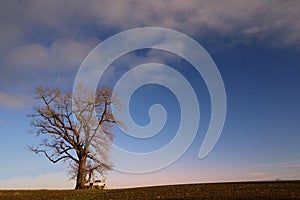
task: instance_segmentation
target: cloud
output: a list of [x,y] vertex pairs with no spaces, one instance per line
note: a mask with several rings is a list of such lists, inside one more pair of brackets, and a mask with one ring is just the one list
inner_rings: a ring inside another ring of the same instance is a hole
[[19,109],[27,107],[29,105],[31,105],[31,98],[25,95],[21,94],[10,94],[0,91],[0,107],[7,108]]
[[43,85],[50,82],[60,84],[68,82],[72,82],[72,76],[79,68],[81,63],[92,47],[95,42],[93,42],[94,38],[88,40],[78,41],[71,39],[57,39],[54,43],[49,46],[44,46],[46,45],[36,43],[30,44],[23,44],[18,46],[11,50],[11,52],[2,59],[3,63],[1,67],[0,80],[0,88],[6,86],[5,90],[9,90],[18,88],[20,90],[25,91],[34,86],[32,85]]
[[265,172],[250,172],[246,174],[252,178],[263,177],[267,175]]
[[130,0],[128,1],[106,1],[100,3],[99,1],[93,1],[87,4],[83,12],[88,13],[87,16],[94,19],[99,26],[103,25],[111,27],[121,27],[125,29],[142,26],[161,26],[176,29],[195,36],[201,34],[209,34],[213,32],[218,34],[230,36],[234,35],[237,37],[250,30],[260,29],[264,30],[256,33],[255,37],[262,39],[268,38],[275,34],[277,37],[277,44],[294,45],[294,42],[299,42],[300,38],[299,33],[300,29],[299,14],[298,10],[300,5],[299,1],[240,1],[236,0],[224,1],[203,1],[193,0],[181,1],[177,0],[167,1],[140,1]]
[[272,167],[281,168],[300,168],[300,161],[290,161],[288,162],[282,162],[276,163],[264,164],[260,164],[254,165],[254,167],[259,168],[268,168]]
[[[11,1],[2,3],[1,18],[11,22],[16,25],[11,29],[22,30],[28,34],[33,34],[35,29],[43,34],[52,33],[57,37],[67,36],[72,37],[89,37],[92,35],[85,35],[86,29],[96,30],[100,31],[105,28],[116,28],[127,29],[135,27],[148,26],[161,26],[176,29],[195,36],[201,33],[208,34],[212,31],[219,34],[224,34],[230,36],[233,34],[238,35],[249,32],[249,30],[264,29],[254,36],[260,38],[264,38],[276,34],[278,42],[288,45],[293,45],[293,42],[299,42],[300,38],[299,34],[300,30],[299,11],[300,2],[296,1],[241,1],[237,0],[223,1],[208,1],[191,0],[183,1],[177,0],[155,1],[138,1],[134,0],[114,1],[102,1],[92,0],[87,3],[81,0],[64,0],[57,2],[29,0],[26,4],[16,1]],[[18,34],[11,37],[18,37],[21,35]]]
[[16,177],[5,180],[0,180],[0,189],[73,189],[74,187],[74,181],[70,181],[66,175],[62,173],[51,173],[47,174],[43,174],[39,175],[36,177],[22,176],[24,177]]
[[20,46],[13,50],[10,55],[9,57],[8,64],[10,66],[25,66],[36,67],[38,66],[43,67],[43,65],[45,65],[49,64],[49,59],[48,52],[47,48],[39,44],[25,44],[27,45]]
[[8,57],[7,64],[11,67],[13,66],[17,68],[23,67],[35,69],[51,68],[55,69],[67,67],[79,68],[80,64],[84,58],[91,49],[91,41],[76,41],[69,39],[61,40],[55,41],[52,45],[48,47],[40,44],[27,44],[21,45],[14,49]]
[[[81,0],[44,1],[30,0],[25,2],[14,0],[9,1],[1,1],[0,6],[0,56],[1,73],[0,77],[1,85],[11,84],[12,80],[18,85],[33,84],[32,79],[40,79],[40,70],[50,76],[54,74],[65,72],[65,76],[75,73],[77,68],[90,50],[102,40],[119,31],[142,26],[154,26],[170,28],[181,31],[199,40],[207,41],[207,38],[215,41],[218,36],[227,38],[228,43],[247,43],[254,38],[265,45],[278,48],[295,47],[300,47],[300,13],[298,12],[300,5],[300,1],[241,1],[237,0],[223,1],[209,1],[189,0],[185,1],[177,0],[155,1],[118,0],[102,1],[92,0],[88,2]],[[232,45],[217,42],[213,44],[225,48]],[[52,82],[48,79],[43,81]]]

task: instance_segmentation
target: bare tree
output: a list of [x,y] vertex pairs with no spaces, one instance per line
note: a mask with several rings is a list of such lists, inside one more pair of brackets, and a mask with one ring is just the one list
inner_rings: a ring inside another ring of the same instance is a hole
[[118,101],[112,97],[112,90],[109,88],[104,88],[98,89],[95,95],[90,91],[79,86],[77,90],[77,94],[72,97],[72,92],[63,93],[60,89],[55,89],[38,87],[36,91],[37,96],[42,102],[42,106],[34,107],[34,113],[27,116],[31,118],[32,133],[43,138],[41,142],[38,146],[34,146],[28,147],[32,152],[44,154],[51,162],[55,163],[59,161],[64,161],[70,163],[69,173],[71,177],[76,178],[76,185],[75,189],[83,189],[89,171],[96,172],[102,175],[113,168],[108,155],[113,139],[113,125],[120,123],[112,117],[111,106],[118,106]]

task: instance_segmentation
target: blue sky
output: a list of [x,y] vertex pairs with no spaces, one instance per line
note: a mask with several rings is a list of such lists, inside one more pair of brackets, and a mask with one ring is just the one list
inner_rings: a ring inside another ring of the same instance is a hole
[[[201,118],[196,138],[186,153],[172,165],[156,172],[137,175],[123,173],[111,171],[106,181],[111,188],[179,183],[253,180],[300,179],[300,162],[300,92],[299,88],[300,82],[299,54],[300,50],[300,3],[296,1],[209,1],[145,1],[81,1],[13,1],[0,2],[0,156],[0,188],[74,188],[74,181],[69,181],[62,164],[53,165],[41,155],[36,155],[25,150],[26,145],[38,143],[38,139],[26,132],[30,129],[29,120],[26,116],[37,102],[33,101],[35,87],[39,85],[72,89],[74,80],[81,63],[90,51],[102,41],[118,33],[129,29],[150,26],[169,28],[179,31],[191,37],[204,47],[217,65],[225,85],[227,100],[227,110],[224,128],[217,144],[207,157],[198,160],[198,153],[209,124],[210,116],[210,100],[207,88],[203,80],[188,62],[171,53],[155,50],[142,50],[129,53],[116,60],[108,69],[103,79],[103,84],[114,84],[122,75],[126,69],[145,63],[156,62],[171,66],[185,76],[192,86],[197,96],[201,113]],[[149,123],[148,110],[151,105],[158,103],[164,106],[168,114],[164,129],[156,136],[147,140],[129,138],[116,128],[115,143],[131,151],[144,152],[156,149],[167,143],[175,135],[180,119],[180,110],[175,96],[166,88],[156,85],[147,85],[136,91],[131,100],[130,107],[133,118],[140,126]]]

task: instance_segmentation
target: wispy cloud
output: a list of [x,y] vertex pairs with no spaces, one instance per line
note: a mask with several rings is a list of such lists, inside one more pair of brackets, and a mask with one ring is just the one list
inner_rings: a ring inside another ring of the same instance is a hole
[[[49,43],[55,42],[57,38],[77,38],[93,37],[97,36],[96,30],[100,30],[104,28],[112,28],[125,29],[143,26],[159,26],[176,29],[195,36],[201,34],[208,34],[212,31],[216,33],[230,36],[234,35],[238,36],[244,33],[256,33],[254,37],[261,38],[267,38],[275,34],[278,42],[288,45],[292,45],[300,41],[300,37],[298,33],[300,32],[299,12],[300,2],[296,1],[240,1],[236,0],[224,1],[206,1],[192,0],[182,1],[178,0],[156,1],[138,1],[134,0],[114,1],[98,1],[94,0],[88,2],[80,0],[65,0],[57,2],[49,2],[30,0],[25,4],[21,2],[12,0],[13,1],[1,2],[1,27],[2,33],[5,38],[1,43],[19,41],[26,42],[27,35],[42,34],[38,37],[48,36]],[[91,33],[86,34],[87,30],[91,30]]]
[[285,162],[271,163],[267,163],[257,164],[252,167],[259,168],[267,168],[271,167],[282,168],[300,168],[300,161],[287,161],[289,162]]
[[27,69],[29,68],[34,69],[49,69],[56,70],[60,68],[68,67],[79,68],[80,64],[86,55],[91,49],[91,41],[76,41],[69,39],[66,40],[59,40],[54,42],[51,46],[47,46],[40,44],[27,44],[21,45],[12,50],[11,54],[7,58],[7,63],[10,67],[17,66],[15,67],[22,66]]
[[24,177],[16,177],[5,180],[0,180],[0,189],[73,189],[74,185],[74,181],[70,181],[66,175],[62,173],[51,173],[47,174],[43,174],[39,175],[36,177],[22,176]]
[[31,106],[31,102],[32,102],[30,97],[26,95],[20,94],[10,94],[0,91],[0,107],[7,108],[17,109],[21,109],[27,107],[27,106]]
[[[109,1],[99,1],[93,0],[88,2],[80,0],[45,1],[29,0],[25,2],[13,0],[11,1],[2,1],[0,7],[0,49],[1,71],[0,75],[1,85],[10,84],[12,79],[22,84],[31,84],[33,77],[39,77],[40,70],[45,71],[51,75],[57,73],[74,74],[76,70],[88,52],[103,39],[107,37],[108,32],[115,33],[126,29],[145,26],[154,26],[170,28],[181,31],[191,36],[204,39],[216,35],[229,38],[229,43],[244,42],[254,38],[266,45],[279,48],[292,47],[299,47],[300,41],[300,24],[299,1],[240,1],[236,0],[224,1],[206,1],[192,0],[182,1],[178,0],[154,1],[143,1],[129,0],[119,1],[115,0]],[[222,49],[231,45],[222,43]],[[23,76],[34,72],[36,76]],[[219,45],[216,41],[214,44]]]
[[254,36],[257,38],[273,40],[272,36],[276,35],[276,43],[283,45],[293,45],[300,40],[299,31],[300,31],[299,12],[300,2],[296,1],[240,1],[236,0],[224,1],[204,1],[192,0],[182,1],[178,0],[168,1],[141,1],[129,0],[127,1],[107,1],[103,2],[93,1],[86,5],[83,10],[87,17],[95,19],[95,23],[100,26],[106,26],[121,27],[125,29],[142,26],[159,26],[171,28],[179,30],[195,36],[201,34],[209,34],[213,32],[223,35],[239,37],[244,33],[250,30],[261,29]]
[[265,177],[267,174],[264,172],[250,172],[246,174],[248,175],[248,176],[252,178]]

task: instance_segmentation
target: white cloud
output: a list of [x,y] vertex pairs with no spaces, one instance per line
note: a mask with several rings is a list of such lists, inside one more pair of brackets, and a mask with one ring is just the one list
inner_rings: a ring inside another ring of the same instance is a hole
[[[177,0],[157,1],[137,1],[133,0],[115,1],[86,1],[77,0],[73,1],[65,0],[57,2],[30,0],[25,4],[15,1],[1,2],[0,14],[1,18],[0,23],[1,33],[0,44],[4,57],[9,59],[8,65],[15,65],[37,67],[45,67],[57,69],[58,67],[79,65],[82,60],[92,47],[98,43],[97,35],[86,35],[92,29],[100,31],[104,28],[118,28],[125,29],[143,26],[159,26],[176,29],[193,36],[208,35],[212,32],[233,38],[250,35],[267,42],[269,37],[270,45],[300,45],[300,27],[299,14],[300,1],[239,1],[235,0],[227,1],[203,1],[193,0],[181,1]],[[25,39],[36,34],[38,37],[53,38],[49,45],[31,42]]]
[[22,176],[24,177],[15,177],[5,180],[0,180],[0,189],[73,189],[75,184],[74,181],[70,181],[68,177],[65,174],[61,173],[50,173],[48,174],[43,174],[39,175],[36,177]]
[[28,106],[29,104],[31,107],[32,100],[31,102],[31,98],[25,95],[21,94],[10,94],[0,91],[0,107],[6,107],[16,109],[20,109]]
[[257,27],[265,27],[265,33],[254,35],[259,38],[263,38],[278,32],[282,33],[277,41],[281,44],[292,45],[291,42],[299,42],[300,38],[299,34],[300,30],[299,13],[300,2],[296,1],[241,1],[237,0],[225,1],[205,1],[193,0],[181,1],[177,0],[163,1],[141,1],[129,0],[127,1],[104,1],[106,2],[93,1],[88,3],[83,10],[84,13],[88,13],[87,16],[94,19],[99,26],[103,25],[115,27],[122,27],[125,29],[142,26],[160,26],[177,29],[192,35],[201,33],[208,34],[212,31],[221,34],[230,35],[234,34],[238,35],[247,30]]
[[287,162],[282,162],[276,163],[260,164],[255,165],[252,167],[261,168],[268,168],[272,167],[281,168],[300,168],[300,161],[291,161]]
[[15,26],[6,22],[5,23],[1,23],[0,40],[0,47],[1,53],[5,53],[5,51],[10,50],[13,46],[18,45],[24,33],[23,32],[20,28],[20,27]]
[[265,177],[267,174],[265,172],[250,172],[246,174],[252,178],[254,178]]
[[20,68],[33,69],[61,69],[67,67],[79,68],[80,64],[87,54],[91,49],[91,41],[76,41],[69,39],[67,40],[57,40],[49,47],[44,46],[40,44],[25,44],[18,47],[14,49],[8,57],[8,61],[7,62],[10,67]]
[[14,50],[10,55],[8,64],[11,66],[26,66],[35,67],[39,66],[43,67],[43,65],[47,65],[49,62],[48,52],[47,48],[39,44],[25,44],[27,45],[20,46],[15,49]]
[[[194,37],[206,39],[206,36],[223,36],[229,38],[228,43],[245,42],[246,44],[254,38],[272,47],[287,47],[293,46],[300,47],[300,22],[299,1],[241,1],[237,0],[221,1],[177,0],[155,1],[118,0],[102,1],[92,0],[88,2],[80,0],[45,1],[29,0],[25,3],[14,0],[0,2],[0,35],[1,85],[7,85],[13,78],[15,82],[32,84],[32,77],[36,78],[40,76],[38,69],[48,74],[66,72],[68,75],[76,70],[89,51],[103,39],[107,37],[107,33],[116,33],[121,30],[137,27],[148,26],[155,26],[175,29]],[[222,48],[230,47],[230,44],[221,44],[217,41],[213,44]],[[216,41],[216,37],[211,40]]]
[[256,34],[265,30],[265,28],[263,27],[257,27],[253,26],[255,27],[251,27],[244,30],[244,33],[249,34]]
[[[108,27],[112,28],[121,27],[124,29],[143,26],[160,26],[177,29],[186,33],[191,34],[208,33],[210,30],[225,35],[240,34],[256,27],[264,27],[264,34],[257,34],[256,37],[266,37],[277,32],[281,33],[278,40],[283,44],[291,44],[291,42],[299,42],[300,38],[299,32],[300,32],[299,12],[300,2],[296,1],[241,1],[237,0],[223,1],[209,1],[189,0],[183,1],[177,0],[155,1],[118,0],[102,1],[92,0],[87,3],[81,0],[45,1],[28,0],[25,5],[16,1],[2,2],[1,18],[14,22],[17,30],[23,29],[26,33],[33,23],[36,27],[46,31],[54,30],[57,36],[67,36],[72,37],[80,35],[82,36],[86,25],[93,23],[95,28],[102,29]],[[31,29],[30,33],[34,33]]]

